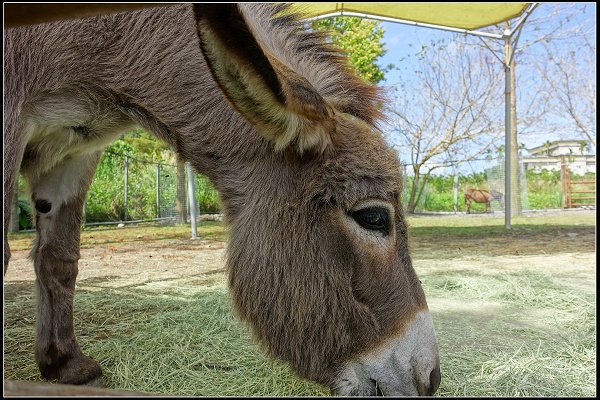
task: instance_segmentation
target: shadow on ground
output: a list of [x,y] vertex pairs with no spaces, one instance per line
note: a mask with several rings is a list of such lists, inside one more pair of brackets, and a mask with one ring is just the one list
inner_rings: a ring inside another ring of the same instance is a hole
[[558,253],[595,252],[595,226],[559,225],[520,225],[508,231],[502,226],[460,227],[414,227],[409,230],[409,242],[411,246],[411,254],[417,258],[442,258],[468,256],[533,255],[539,254],[544,255]]

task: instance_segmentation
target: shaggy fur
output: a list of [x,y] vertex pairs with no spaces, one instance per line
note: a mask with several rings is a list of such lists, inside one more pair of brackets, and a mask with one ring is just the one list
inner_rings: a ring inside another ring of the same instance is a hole
[[[385,143],[375,124],[379,117],[380,93],[355,76],[337,51],[323,43],[322,35],[305,31],[298,17],[289,15],[283,5],[246,4],[234,5],[175,6],[5,30],[5,67],[4,204],[5,272],[8,263],[7,220],[12,190],[19,168],[27,179],[37,211],[37,243],[32,254],[37,275],[38,303],[36,358],[43,376],[66,383],[86,383],[100,376],[99,364],[81,353],[72,329],[72,301],[79,254],[79,229],[81,206],[98,159],[98,151],[136,123],[163,139],[200,172],[207,175],[219,190],[231,231],[228,255],[229,283],[238,314],[250,323],[258,339],[272,356],[285,360],[302,376],[333,387],[344,364],[402,334],[418,312],[428,308],[409,256],[406,226],[400,204],[400,170],[396,155]],[[349,214],[376,200],[393,211],[391,231],[385,236],[361,228]]]

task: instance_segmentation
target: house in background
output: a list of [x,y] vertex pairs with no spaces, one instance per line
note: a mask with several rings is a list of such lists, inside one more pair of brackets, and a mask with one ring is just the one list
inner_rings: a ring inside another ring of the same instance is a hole
[[586,154],[587,150],[587,142],[578,140],[562,140],[560,141],[547,142],[543,145],[526,150],[531,154],[520,158],[525,170],[532,170],[538,172],[542,171],[543,169],[557,171],[561,171],[561,158],[564,158],[569,168],[574,175],[583,175],[589,172],[596,173],[596,155]]

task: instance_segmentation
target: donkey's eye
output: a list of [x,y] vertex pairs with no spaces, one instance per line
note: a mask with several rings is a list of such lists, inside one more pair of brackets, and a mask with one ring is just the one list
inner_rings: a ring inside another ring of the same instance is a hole
[[389,212],[386,208],[378,207],[369,207],[350,212],[349,215],[362,227],[369,230],[382,232],[385,235],[389,234],[390,220]]

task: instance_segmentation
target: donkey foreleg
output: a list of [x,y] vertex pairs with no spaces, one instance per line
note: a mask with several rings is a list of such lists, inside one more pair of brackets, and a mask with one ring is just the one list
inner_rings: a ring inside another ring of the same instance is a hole
[[100,153],[66,159],[44,175],[35,178],[30,183],[35,213],[37,236],[31,255],[35,262],[37,308],[35,356],[41,374],[44,378],[68,384],[96,384],[100,382],[101,370],[99,363],[81,352],[74,333],[73,322],[73,300],[78,266],[80,239],[80,228],[83,206],[87,192],[99,159]]
[[14,191],[16,190],[19,170],[25,147],[23,131],[16,117],[15,107],[5,95],[4,104],[4,108],[5,114],[4,118],[3,157],[3,197],[4,205],[3,229],[4,251],[3,257],[5,275],[11,255],[8,239],[8,233],[11,221]]

